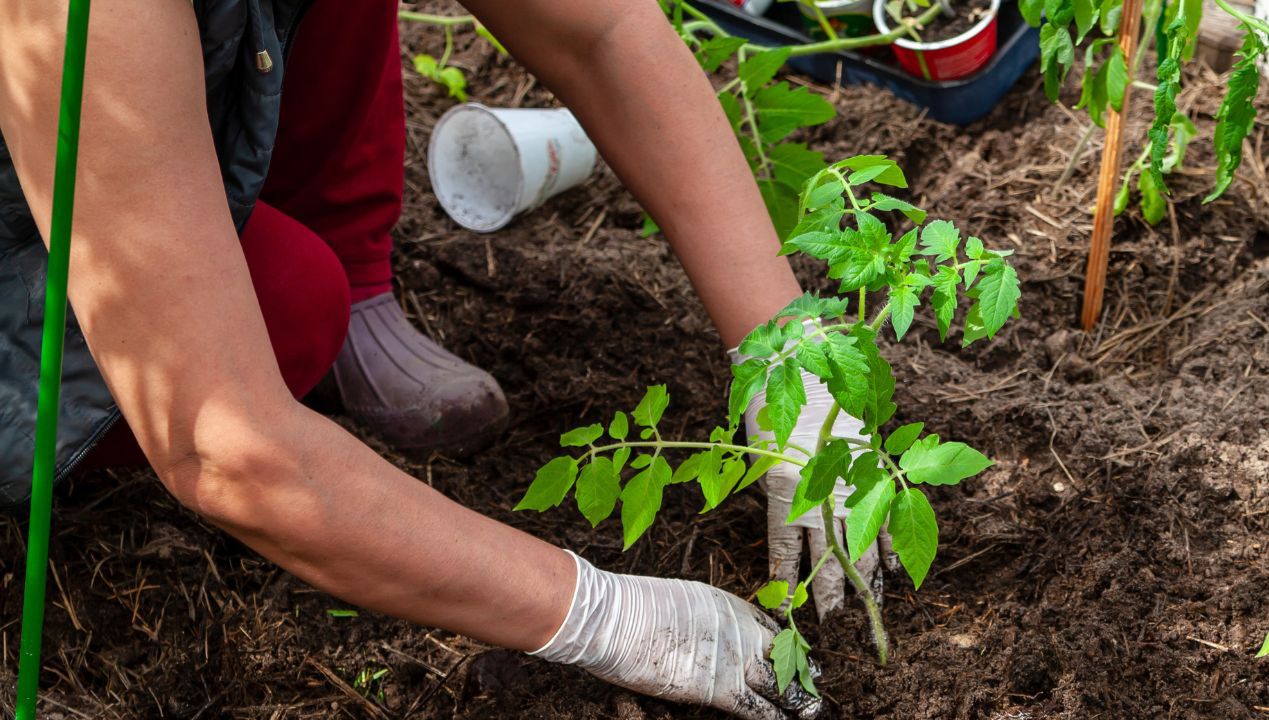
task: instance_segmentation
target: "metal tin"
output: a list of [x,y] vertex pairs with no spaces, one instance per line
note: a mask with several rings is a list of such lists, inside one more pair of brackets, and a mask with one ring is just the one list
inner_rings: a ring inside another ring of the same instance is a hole
[[[989,11],[981,20],[968,30],[954,37],[934,42],[916,42],[906,38],[897,39],[891,47],[898,63],[904,70],[915,77],[936,81],[952,80],[972,75],[987,64],[997,50],[997,19],[1001,0],[992,0]],[[885,8],[885,0],[875,0],[873,11],[877,25],[884,32],[890,30]]]
[[732,5],[751,15],[758,16],[762,16],[769,8],[774,0],[728,0]]

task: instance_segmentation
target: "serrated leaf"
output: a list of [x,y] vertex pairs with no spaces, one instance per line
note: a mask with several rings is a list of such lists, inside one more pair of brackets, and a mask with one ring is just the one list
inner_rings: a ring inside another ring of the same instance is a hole
[[788,58],[791,51],[787,46],[756,53],[746,58],[738,67],[738,76],[744,87],[746,95],[752,97],[765,85],[773,79],[775,75]]
[[771,456],[760,456],[752,461],[748,469],[733,492],[738,492],[746,488],[757,481],[773,467],[781,461]]
[[552,459],[538,470],[532,483],[519,503],[515,506],[514,510],[532,510],[543,511],[559,505],[572,487],[578,472],[578,464],[576,459],[566,456],[560,456]]
[[832,120],[836,113],[834,106],[823,97],[804,87],[793,88],[785,81],[761,89],[754,95],[752,100],[760,137],[765,143],[777,143],[798,129],[819,125]]
[[781,363],[772,368],[767,380],[766,391],[766,405],[767,413],[778,448],[783,449],[786,445],[807,400],[800,367],[795,357],[788,357]]
[[864,420],[864,432],[871,433],[883,425],[893,416],[896,406],[891,400],[896,386],[890,365],[880,354],[875,345],[875,336],[870,329],[857,325],[851,332],[856,341],[855,345],[861,352],[868,365],[867,391],[862,408],[857,412],[852,408],[847,408],[850,415]]
[[983,270],[983,275],[976,288],[977,295],[975,305],[979,312],[987,337],[992,337],[1014,313],[1021,293],[1016,271],[1002,259],[997,258],[989,261]]
[[927,213],[905,201],[880,193],[874,192],[872,196],[873,209],[884,211],[898,211],[902,213],[912,222],[919,225],[925,221]]
[[867,495],[878,482],[890,481],[888,476],[884,474],[880,466],[880,454],[873,449],[858,455],[852,463],[846,479],[846,484],[852,488],[852,492],[846,499],[843,505],[847,508],[853,508],[863,496]]
[[732,36],[717,36],[704,41],[696,53],[699,64],[708,73],[713,73],[742,46],[748,41],[744,38]]
[[757,182],[759,191],[779,238],[787,238],[797,225],[799,213],[798,195],[786,185],[772,180],[762,179]]
[[940,263],[956,257],[960,241],[960,232],[951,222],[944,220],[937,220],[931,222],[922,229],[921,236],[921,254],[933,256],[935,262]]
[[766,369],[769,364],[767,360],[760,358],[753,358],[741,364],[732,366],[733,379],[729,393],[729,422],[734,426],[738,426],[754,397],[762,388],[766,381]]
[[693,481],[699,477],[702,464],[709,462],[711,454],[711,450],[706,450],[692,455],[681,463],[678,467],[674,469],[671,477],[670,484],[680,484]]
[[575,497],[579,510],[590,523],[594,527],[612,514],[621,491],[618,473],[608,458],[598,457],[582,469],[576,483]]
[[819,503],[830,496],[839,478],[844,478],[848,473],[853,459],[850,446],[842,440],[832,440],[821,450],[813,456],[801,470],[801,482],[807,485],[803,495],[810,502]]
[[792,609],[797,609],[803,606],[809,598],[809,596],[805,582],[799,582],[795,587],[791,603]]
[[826,351],[823,344],[814,342],[804,342],[799,345],[797,352],[797,358],[800,365],[815,376],[826,380],[832,378],[832,369],[827,358]]
[[1213,141],[1218,161],[1215,188],[1202,202],[1208,203],[1220,197],[1229,188],[1242,161],[1244,140],[1250,132],[1254,124],[1256,111],[1253,102],[1257,95],[1260,81],[1260,72],[1256,61],[1265,54],[1266,49],[1256,32],[1248,30],[1239,53],[1241,58],[1235,65],[1229,79],[1228,89],[1217,116],[1217,126]]
[[924,427],[924,422],[916,422],[901,426],[893,431],[886,439],[884,445],[886,452],[892,455],[899,455],[909,448],[920,434]]
[[846,520],[846,539],[850,557],[852,563],[857,562],[874,543],[889,514],[891,503],[895,496],[895,486],[892,481],[884,480],[873,485],[855,501]]
[[919,300],[917,295],[908,285],[902,285],[897,287],[891,286],[888,296],[891,310],[891,324],[895,333],[897,341],[901,341],[903,336],[911,326]]
[[628,549],[652,524],[661,506],[663,489],[672,477],[670,469],[664,458],[657,456],[648,467],[633,477],[622,491],[621,496],[622,507],[621,514],[623,529],[624,545],[623,550]]
[[903,171],[894,161],[883,155],[862,155],[845,159],[834,164],[835,167],[847,168],[853,171],[860,171],[870,167],[879,166],[886,167],[885,171],[874,177],[873,182],[901,188],[908,187]]
[[804,685],[810,680],[809,665],[807,657],[810,646],[794,628],[786,628],[774,637],[770,652],[772,664],[776,674],[778,692],[782,695],[795,678],[805,673],[806,679],[802,681]]
[[756,592],[756,599],[761,606],[769,610],[774,610],[780,607],[788,597],[789,591],[789,586],[788,582],[780,580],[771,580]]
[[669,402],[669,397],[665,384],[649,387],[638,405],[632,413],[635,422],[642,427],[650,428],[658,424]]
[[[932,283],[935,289],[930,300],[934,311],[941,341],[945,340],[957,307],[958,299],[957,287],[961,279],[956,267],[945,265],[939,267],[938,272],[932,279]],[[981,252],[981,240],[978,248]]]
[[702,461],[700,474],[698,480],[705,498],[706,503],[703,512],[716,508],[733,490],[743,475],[746,468],[742,460],[728,459],[719,465],[711,462]]
[[787,305],[774,318],[778,320],[788,317],[817,319],[839,317],[843,315],[847,306],[847,300],[835,297],[820,297],[808,292],[796,298]]
[[822,154],[808,149],[806,145],[801,143],[784,143],[767,149],[767,155],[775,180],[795,193],[800,193],[807,180],[827,166]]
[[843,259],[851,249],[844,241],[844,236],[842,232],[822,231],[813,231],[791,237],[786,243],[786,247],[792,247],[809,256],[832,263]]
[[936,553],[938,542],[938,527],[933,510],[923,493],[918,488],[908,488],[897,495],[891,505],[888,528],[892,541],[892,547],[918,590],[927,576]]
[[870,389],[870,367],[866,355],[856,346],[857,338],[832,332],[823,345],[832,373],[827,384],[830,393],[834,398],[851,416],[859,417],[868,401]]
[[938,435],[929,435],[914,443],[899,459],[899,467],[905,471],[908,482],[935,485],[956,484],[965,479],[976,475],[992,465],[992,461],[976,450],[961,442],[940,443]]
[[590,425],[577,428],[569,431],[561,435],[560,440],[561,447],[583,447],[591,444],[603,434],[603,426],[597,423]]
[[627,415],[621,411],[617,411],[609,425],[608,430],[609,435],[615,440],[620,441],[624,440],[628,435],[629,425]]
[[742,339],[737,350],[743,355],[760,358],[775,355],[783,350],[785,342],[784,332],[781,326],[772,320],[757,327]]

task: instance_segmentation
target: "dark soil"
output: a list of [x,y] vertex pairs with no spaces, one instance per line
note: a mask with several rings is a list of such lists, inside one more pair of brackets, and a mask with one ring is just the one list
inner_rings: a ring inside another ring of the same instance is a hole
[[[1022,317],[990,344],[939,343],[932,320],[922,318],[902,347],[887,350],[899,380],[900,421],[925,420],[928,430],[969,442],[999,461],[985,476],[932,494],[942,525],[940,554],[921,592],[892,577],[885,606],[895,657],[887,669],[871,664],[862,614],[853,608],[823,625],[805,616],[833,717],[903,719],[1269,718],[1269,662],[1251,659],[1269,627],[1269,219],[1264,120],[1258,123],[1239,179],[1224,200],[1203,207],[1214,164],[1209,140],[1195,141],[1186,172],[1174,179],[1175,216],[1151,229],[1134,209],[1116,223],[1103,325],[1089,336],[1076,330],[1100,135],[1069,182],[1053,187],[1086,122],[1045,101],[1033,70],[986,120],[964,129],[929,122],[921,111],[873,87],[831,91],[841,117],[803,138],[833,158],[864,152],[890,153],[909,172],[911,200],[998,246],[1013,248],[1023,282]],[[311,589],[176,505],[148,473],[104,473],[80,480],[57,500],[46,642],[44,718],[717,718],[715,713],[637,697],[569,669],[381,616],[330,617],[342,603]],[[407,71],[411,155],[397,262],[401,298],[418,325],[498,377],[511,400],[515,422],[497,446],[469,462],[408,463],[370,440],[423,480],[483,512],[578,551],[609,570],[699,578],[745,596],[765,582],[764,510],[757,493],[745,493],[704,517],[694,492],[673,492],[648,536],[624,555],[615,523],[593,531],[573,509],[526,515],[509,511],[561,431],[635,404],[645,384],[668,382],[673,401],[670,426],[682,436],[700,435],[723,414],[727,366],[722,347],[663,240],[640,238],[641,209],[607,171],[490,237],[461,231],[437,208],[423,162],[430,127],[453,100]],[[7,717],[15,673],[25,524],[4,518],[0,523],[0,717]],[[471,71],[473,99],[493,105],[548,106],[555,101],[526,73],[461,33],[457,61]],[[1211,76],[1197,71],[1181,99],[1209,138],[1219,97]],[[441,33],[410,26],[407,47],[439,54]],[[1135,158],[1149,101],[1136,97],[1128,153]],[[359,672],[390,670],[365,693],[355,687]],[[819,267],[797,263],[807,285],[821,287]]]
[[947,39],[953,38],[968,31],[982,20],[989,12],[991,4],[990,0],[960,0],[950,3],[955,13],[949,17],[946,11],[939,15],[922,29],[919,33],[923,42],[932,43]]

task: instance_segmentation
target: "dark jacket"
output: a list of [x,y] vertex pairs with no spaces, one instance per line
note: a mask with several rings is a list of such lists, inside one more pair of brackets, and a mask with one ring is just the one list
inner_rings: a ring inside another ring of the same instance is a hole
[[[240,232],[255,204],[268,169],[278,123],[285,56],[308,0],[193,0],[203,48],[209,119],[223,176],[228,206]],[[6,144],[0,135],[0,506],[18,505],[29,500],[36,417],[38,371],[43,315],[47,254],[19,184]],[[61,412],[57,453],[59,480],[64,478],[120,416],[71,313],[66,340]]]

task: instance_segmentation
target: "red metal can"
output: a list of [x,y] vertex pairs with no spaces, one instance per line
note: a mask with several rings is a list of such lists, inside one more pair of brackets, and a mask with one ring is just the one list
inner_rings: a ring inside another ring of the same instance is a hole
[[736,7],[751,15],[758,16],[762,16],[772,4],[773,0],[730,0],[731,4]]
[[[997,22],[1000,0],[992,0],[988,14],[971,28],[960,35],[947,39],[929,43],[900,38],[891,46],[898,63],[906,72],[916,77],[936,81],[952,80],[970,75],[986,65],[997,49]],[[890,19],[885,10],[885,0],[876,0],[873,10],[874,20],[882,34],[891,30]]]

